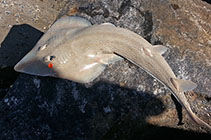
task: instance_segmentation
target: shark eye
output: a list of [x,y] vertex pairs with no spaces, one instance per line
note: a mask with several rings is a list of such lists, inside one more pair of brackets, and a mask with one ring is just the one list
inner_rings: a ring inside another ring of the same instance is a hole
[[50,61],[51,61],[57,57],[55,56],[50,56]]
[[43,44],[45,45],[39,47],[38,50],[38,51],[43,50],[47,47],[47,44]]
[[56,58],[56,56],[52,56],[54,55],[50,56],[47,56],[42,59],[44,60],[42,61],[47,62],[51,61]]

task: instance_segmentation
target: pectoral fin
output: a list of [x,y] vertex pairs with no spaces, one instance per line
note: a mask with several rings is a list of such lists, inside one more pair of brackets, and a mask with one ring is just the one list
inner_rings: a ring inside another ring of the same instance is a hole
[[79,72],[78,77],[77,75],[78,80],[74,80],[80,83],[87,83],[92,81],[100,75],[104,70],[106,66],[107,65],[118,61],[123,60],[123,58],[119,56],[112,53],[101,53],[103,54],[99,54],[95,56],[90,56],[93,57],[92,60],[92,62],[83,66]]
[[91,64],[86,65],[80,70],[78,76],[77,74],[77,79],[74,79],[74,81],[76,81],[80,83],[87,83],[92,81],[98,77],[104,70],[105,69],[105,65],[96,62]]
[[191,81],[180,79],[175,78],[171,78],[171,82],[174,86],[179,92],[184,92],[192,90],[195,88],[196,88],[197,85],[193,82]]
[[119,61],[123,60],[123,58],[117,55],[112,53],[107,53],[109,54],[101,54],[100,57],[100,62],[105,65],[111,64],[116,62]]

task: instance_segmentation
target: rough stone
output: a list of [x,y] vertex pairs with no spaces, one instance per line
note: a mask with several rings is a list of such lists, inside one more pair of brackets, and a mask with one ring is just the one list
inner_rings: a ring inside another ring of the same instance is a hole
[[0,26],[1,30],[0,35],[0,40],[1,44],[0,49],[0,67],[7,66],[12,66],[18,62],[35,44],[42,34],[42,32],[46,31],[49,27],[56,19],[59,13],[66,2],[62,0],[14,0],[2,0],[0,4]]
[[23,0],[2,0],[0,3],[0,30],[1,28],[0,37],[0,94],[0,98],[4,97],[6,92],[9,90],[10,86],[17,78],[17,73],[13,70],[13,66],[28,52],[32,49],[43,33],[42,32],[46,31],[49,27],[56,19],[61,10],[66,2],[62,0]]
[[[0,139],[75,139],[79,140],[98,139],[140,139],[156,137],[157,138],[186,138],[195,137],[206,138],[210,137],[210,131],[194,124],[167,89],[142,70],[125,60],[108,66],[104,72],[93,82],[86,84],[79,84],[71,81],[49,77],[40,77],[24,74],[20,74],[12,85],[8,90],[7,95],[0,101]],[[210,35],[211,6],[205,2],[198,0],[189,0],[185,1],[179,0],[104,0],[100,1],[96,0],[69,0],[61,11],[44,25],[52,24],[53,19],[66,15],[75,15],[82,16],[90,20],[93,24],[97,24],[105,22],[111,22],[117,26],[129,29],[139,34],[153,44],[162,44],[170,48],[164,56],[175,73],[180,78],[191,80],[197,83],[198,87],[192,92],[187,92],[186,96],[192,108],[200,118],[210,124],[211,106],[210,97],[211,99],[211,71],[210,50],[211,33]],[[33,29],[38,35],[35,41],[29,35],[29,44],[34,44],[41,34],[38,30]],[[7,38],[12,38],[17,37],[17,34],[12,34],[7,36],[3,42],[7,42]],[[26,35],[26,29],[19,32]],[[4,12],[6,14],[10,14],[11,9]],[[27,18],[30,22],[33,17]],[[35,25],[31,24],[30,28]],[[24,19],[26,15],[22,15]]]

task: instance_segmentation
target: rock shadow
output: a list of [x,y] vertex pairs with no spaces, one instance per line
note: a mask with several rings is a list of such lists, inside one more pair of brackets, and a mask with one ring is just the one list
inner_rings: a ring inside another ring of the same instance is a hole
[[[145,120],[147,116],[156,115],[160,114],[164,110],[162,102],[148,93],[144,93],[131,89],[117,85],[101,81],[97,82],[92,86],[87,88],[85,85],[76,83],[66,80],[48,77],[40,77],[23,74],[21,74],[18,79],[8,93],[3,102],[0,103],[0,125],[4,127],[0,127],[0,139],[4,139],[8,138],[15,139],[29,139],[33,138],[40,139],[101,139],[118,121],[127,121],[128,129],[134,128],[135,122],[141,126],[139,127],[145,127],[147,123]],[[120,128],[121,131],[126,131],[127,129]]]
[[27,24],[23,24],[19,25],[15,25],[12,27],[2,43],[1,42],[0,55],[0,66],[13,66],[27,53],[32,49],[43,34],[42,32],[31,26]]
[[27,24],[23,24],[19,25],[15,25],[12,27],[2,43],[1,42],[0,53],[0,99],[4,98],[4,97],[7,92],[9,88],[14,82],[17,79],[18,73],[14,71],[13,67],[23,56],[31,50],[42,35],[43,34],[42,32]]
[[[163,126],[163,127],[156,126],[148,124],[144,127],[141,127],[137,125],[134,127],[129,129],[131,132],[130,136],[126,134],[128,133],[124,133],[115,128],[111,129],[106,135],[105,134],[101,140],[123,140],[121,139],[128,140],[139,140],[139,139],[143,140],[156,139],[156,138],[165,139],[171,138],[173,140],[184,139],[197,138],[202,139],[206,139],[210,138],[211,134],[193,132],[185,130],[171,128]],[[117,124],[117,128],[120,126],[119,124],[118,126]],[[122,126],[126,125],[123,123],[123,124],[120,125],[124,125]]]

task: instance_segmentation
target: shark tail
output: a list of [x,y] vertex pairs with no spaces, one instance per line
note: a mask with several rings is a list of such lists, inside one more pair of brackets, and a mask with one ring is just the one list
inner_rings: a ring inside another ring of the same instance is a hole
[[186,108],[185,106],[185,108],[190,118],[197,124],[203,127],[205,127],[211,130],[211,126],[202,120],[194,113],[193,112],[190,108]]
[[184,92],[189,91],[193,89],[197,86],[194,82],[186,80],[175,78],[170,78],[171,82],[177,91],[171,93],[173,93],[173,94],[177,99],[183,107],[184,107],[188,114],[191,119],[197,124],[203,127],[209,128],[211,131],[211,126],[199,118],[192,110],[190,106],[187,101],[186,96],[185,98]]

